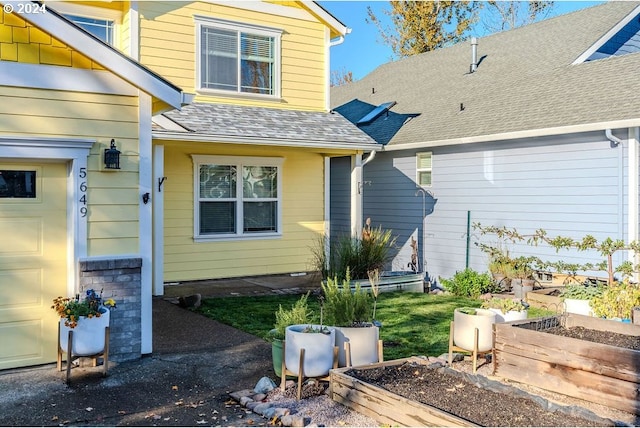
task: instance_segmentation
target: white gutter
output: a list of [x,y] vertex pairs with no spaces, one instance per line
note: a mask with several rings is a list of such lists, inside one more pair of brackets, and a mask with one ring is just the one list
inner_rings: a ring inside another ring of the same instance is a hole
[[325,142],[294,139],[276,139],[264,137],[248,136],[233,136],[176,132],[153,132],[152,135],[155,140],[168,140],[211,143],[213,140],[217,143],[240,144],[271,146],[304,147],[311,148],[334,149],[345,149],[371,151],[380,150],[382,146],[374,143]]
[[586,124],[518,131],[459,138],[440,140],[417,142],[404,144],[400,143],[384,146],[384,151],[390,151],[412,149],[455,145],[498,141],[525,138],[549,136],[585,132],[601,131],[608,128],[628,128],[640,126],[640,118]]

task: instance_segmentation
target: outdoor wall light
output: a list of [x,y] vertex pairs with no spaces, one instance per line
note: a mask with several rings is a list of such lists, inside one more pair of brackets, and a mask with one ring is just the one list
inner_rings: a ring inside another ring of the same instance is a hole
[[120,169],[120,154],[121,152],[117,150],[114,139],[111,139],[110,149],[105,149],[104,154],[104,159],[105,169]]

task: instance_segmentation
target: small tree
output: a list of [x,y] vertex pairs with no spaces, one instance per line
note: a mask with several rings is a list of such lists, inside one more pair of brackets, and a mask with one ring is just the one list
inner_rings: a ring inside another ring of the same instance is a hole
[[[479,223],[474,223],[472,227],[482,235],[493,234],[499,238],[508,240],[514,243],[523,242],[529,245],[537,246],[544,243],[554,248],[556,252],[573,249],[579,251],[585,251],[594,250],[600,253],[606,259],[599,263],[569,264],[562,262],[547,262],[537,259],[537,265],[543,267],[550,267],[562,272],[570,272],[574,274],[578,271],[598,270],[607,272],[609,285],[614,284],[614,273],[620,273],[626,276],[630,276],[636,272],[640,272],[640,264],[635,265],[628,260],[615,267],[613,265],[613,254],[619,251],[640,251],[640,243],[636,241],[626,243],[622,240],[614,240],[609,238],[599,241],[591,235],[587,235],[578,240],[564,236],[550,237],[544,229],[538,229],[532,234],[521,234],[516,229],[496,226],[483,226]],[[481,250],[490,254],[496,251],[494,247],[486,244],[477,243]]]

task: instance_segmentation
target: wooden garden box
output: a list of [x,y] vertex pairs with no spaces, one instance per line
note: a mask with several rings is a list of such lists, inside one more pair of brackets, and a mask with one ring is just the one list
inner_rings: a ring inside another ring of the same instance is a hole
[[560,313],[564,312],[564,307],[562,298],[551,294],[555,292],[564,290],[564,287],[552,287],[528,292],[526,298],[527,303],[532,306],[538,308],[547,309],[556,313]]
[[566,327],[580,326],[590,329],[639,336],[640,326],[636,325],[575,314],[566,314],[557,316],[507,323],[498,323],[494,325],[495,344],[494,349],[494,375],[607,406],[640,415],[639,389],[640,385],[640,351],[628,349],[545,333],[546,326],[564,325]]
[[[374,419],[381,424],[392,426],[478,426],[468,421],[432,407],[403,397],[345,374],[351,367],[330,370],[330,395],[333,400]],[[361,369],[389,366],[400,365],[406,362],[416,362],[420,364],[429,364],[424,359],[412,357],[410,358],[389,361],[357,367]]]

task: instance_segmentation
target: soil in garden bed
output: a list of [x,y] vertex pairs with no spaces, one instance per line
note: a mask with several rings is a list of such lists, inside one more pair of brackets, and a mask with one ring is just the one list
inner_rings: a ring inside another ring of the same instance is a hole
[[544,332],[567,337],[579,339],[602,344],[635,350],[640,350],[640,337],[636,336],[622,334],[606,331],[593,330],[578,326],[568,328],[560,326],[543,329]]
[[407,362],[400,365],[348,370],[346,374],[411,400],[431,406],[482,426],[603,426],[603,420],[579,415],[579,410],[574,410],[572,414],[559,410],[553,411],[547,410],[534,400],[511,391],[497,392],[480,386],[463,375],[452,370],[431,368],[426,365],[412,362]]

